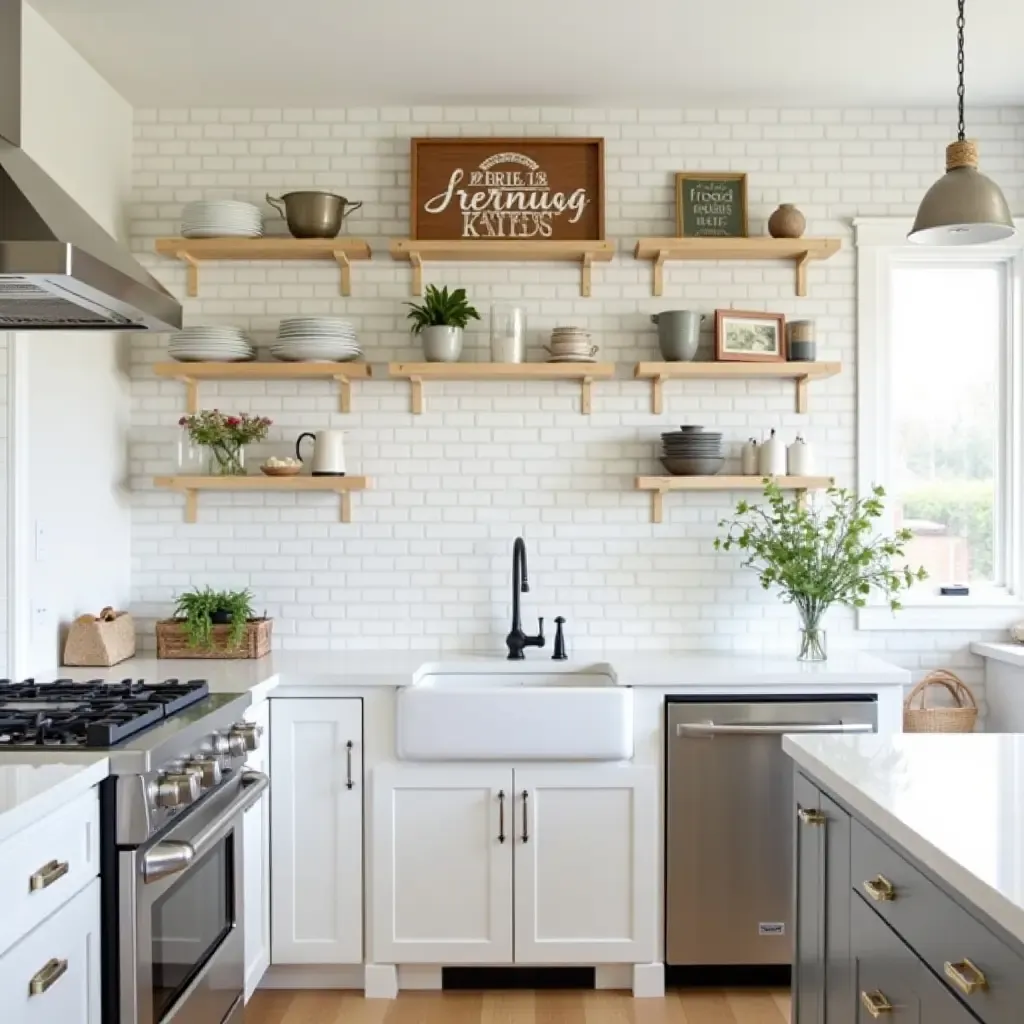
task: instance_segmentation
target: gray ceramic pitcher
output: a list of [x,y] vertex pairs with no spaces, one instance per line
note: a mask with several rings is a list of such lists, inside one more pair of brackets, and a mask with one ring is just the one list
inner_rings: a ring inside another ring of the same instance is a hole
[[692,361],[697,353],[700,328],[705,319],[704,315],[689,310],[674,310],[652,315],[651,320],[658,328],[659,346],[663,359],[667,361]]

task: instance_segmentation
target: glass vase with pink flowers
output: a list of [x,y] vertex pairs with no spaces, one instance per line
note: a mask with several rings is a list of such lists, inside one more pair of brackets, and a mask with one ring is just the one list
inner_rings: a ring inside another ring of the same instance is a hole
[[214,410],[205,410],[182,417],[178,424],[186,430],[194,443],[206,449],[209,454],[208,466],[210,475],[245,475],[245,445],[265,439],[272,422],[269,418],[243,413],[230,415]]

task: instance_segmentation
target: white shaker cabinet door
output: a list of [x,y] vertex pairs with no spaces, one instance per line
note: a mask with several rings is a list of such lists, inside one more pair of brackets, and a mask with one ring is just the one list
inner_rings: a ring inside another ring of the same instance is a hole
[[657,919],[657,781],[654,767],[628,766],[515,769],[515,960],[519,964],[574,963],[646,963],[655,960]]
[[363,872],[362,701],[358,698],[272,699],[271,726],[270,788],[272,873],[271,878],[271,963],[276,964],[358,964],[363,962]]
[[0,957],[0,1019],[6,1024],[101,1024],[100,927],[100,882],[97,878]]
[[[245,998],[247,1002],[256,989],[270,962],[270,794],[265,792],[261,799],[246,812],[244,823],[244,928]],[[266,772],[269,761],[269,702],[264,701],[246,711],[245,720],[259,726],[262,730],[259,747],[250,753],[245,765],[250,770]]]
[[439,768],[387,765],[373,769],[372,955],[375,962],[411,964],[508,964],[512,962],[512,770],[503,767]]

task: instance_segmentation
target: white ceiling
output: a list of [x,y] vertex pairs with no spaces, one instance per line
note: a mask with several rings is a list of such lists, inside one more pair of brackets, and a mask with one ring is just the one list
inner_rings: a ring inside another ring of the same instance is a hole
[[[729,106],[929,105],[955,103],[955,0],[84,0],[29,0],[135,106],[313,106],[537,103],[566,105]],[[970,0],[967,4],[968,104],[1024,103],[1024,4],[1017,0]]]

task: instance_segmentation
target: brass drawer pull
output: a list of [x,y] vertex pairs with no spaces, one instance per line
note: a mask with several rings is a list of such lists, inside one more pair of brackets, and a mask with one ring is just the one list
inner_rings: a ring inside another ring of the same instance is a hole
[[944,973],[957,987],[965,995],[970,995],[977,990],[987,989],[988,985],[985,975],[970,959],[965,958],[958,962],[944,962]]
[[49,990],[68,970],[68,960],[55,958],[48,961],[32,978],[29,985],[29,997],[40,995]]
[[896,898],[896,890],[894,885],[882,875],[879,874],[873,879],[863,882],[863,888],[874,901],[881,902],[893,902]]
[[823,812],[814,809],[798,808],[798,817],[801,823],[816,826],[825,824],[827,819]]
[[52,860],[39,869],[30,876],[30,891],[33,892],[45,889],[66,875],[69,871],[69,862]]
[[883,1014],[892,1012],[894,1008],[885,995],[879,990],[875,990],[870,992],[862,991],[860,996],[862,1004],[870,1015],[876,1019],[880,1018]]

